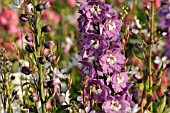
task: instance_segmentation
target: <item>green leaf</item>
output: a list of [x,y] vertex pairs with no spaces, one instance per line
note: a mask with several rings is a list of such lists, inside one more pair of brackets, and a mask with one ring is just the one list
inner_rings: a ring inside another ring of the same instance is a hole
[[153,113],[163,113],[164,107],[165,109],[166,101],[166,96],[165,96],[158,102],[156,102],[152,105],[154,105],[154,110],[155,112]]
[[66,113],[65,108],[66,110],[69,106],[70,108],[70,105],[66,105],[59,107],[56,112],[57,113]]
[[132,54],[137,58],[141,60],[145,60],[139,56],[135,53],[133,49],[132,50]]
[[163,113],[170,113],[170,107],[166,109]]

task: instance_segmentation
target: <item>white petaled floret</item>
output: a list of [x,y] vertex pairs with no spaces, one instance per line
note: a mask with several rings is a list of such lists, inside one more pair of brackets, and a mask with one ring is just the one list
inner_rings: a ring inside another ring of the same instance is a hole
[[116,76],[116,79],[119,85],[120,84],[123,82],[124,82],[124,77],[119,74]]
[[12,4],[9,4],[9,7],[14,10],[22,8],[21,7],[21,6],[24,2],[24,0],[14,0],[15,4],[16,5]]
[[121,108],[121,104],[119,104],[119,101],[112,101],[110,108],[111,110],[115,111],[119,111]]
[[107,63],[111,65],[116,63],[117,59],[116,61],[116,57],[111,54],[107,57],[107,60],[106,58]]
[[84,74],[88,75],[90,72],[89,68],[90,67],[86,66],[85,67],[83,70]]
[[140,107],[138,107],[138,104],[136,104],[132,107],[127,107],[126,110],[127,113],[137,113],[140,109]]
[[115,22],[109,21],[108,24],[108,29],[111,30],[116,29],[116,26]]
[[100,44],[99,45],[99,40],[95,39],[97,40],[92,40],[90,41],[90,45],[92,45],[95,49],[99,49],[98,48]]
[[90,9],[91,13],[95,14],[98,15],[96,14],[101,14],[101,10],[99,6],[100,5],[92,5],[94,6]]

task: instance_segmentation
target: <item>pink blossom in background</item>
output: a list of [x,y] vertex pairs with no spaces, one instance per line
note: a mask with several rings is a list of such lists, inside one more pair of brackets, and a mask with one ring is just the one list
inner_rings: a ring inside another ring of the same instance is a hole
[[59,23],[59,22],[61,18],[59,14],[58,15],[55,11],[51,11],[50,10],[43,12],[42,17],[42,19],[46,21],[47,22],[52,22],[52,24],[56,24]]
[[42,0],[45,2],[49,2],[51,6],[49,7],[52,8],[55,6],[55,0]]
[[11,42],[7,42],[5,45],[5,49],[8,51],[11,51],[13,47],[12,48],[12,43]]
[[115,0],[120,4],[125,0]]
[[[165,73],[167,72],[165,72],[162,77],[162,79],[160,87],[156,89],[156,94],[157,92],[158,96],[163,96],[164,95],[164,91],[167,86],[168,82],[168,78]],[[156,95],[154,93],[152,96],[153,99],[156,99]],[[156,81],[156,77],[154,76],[152,77],[153,81]]]
[[74,7],[76,4],[76,0],[67,0],[67,4],[71,7]]
[[[156,8],[159,8],[161,4],[161,0],[155,0],[154,3]],[[150,3],[149,0],[143,0],[143,1],[145,5],[149,5],[150,7]]]
[[47,109],[51,109],[52,107],[50,99],[48,99],[48,102],[47,100],[46,105]]
[[156,8],[159,8],[161,5],[161,0],[155,0],[154,3]]
[[0,45],[2,45],[4,41],[1,37],[0,40]]
[[18,31],[17,24],[18,26],[19,22],[18,14],[6,7],[3,7],[3,9],[1,13],[0,14],[0,27],[1,27],[7,30],[8,33],[11,34],[17,33]]

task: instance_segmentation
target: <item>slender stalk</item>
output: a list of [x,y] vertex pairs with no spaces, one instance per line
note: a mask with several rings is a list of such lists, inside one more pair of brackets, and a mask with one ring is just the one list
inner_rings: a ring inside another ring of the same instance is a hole
[[[151,2],[150,18],[150,38],[149,42],[150,40],[149,45],[149,50],[148,63],[149,77],[149,94],[152,99],[152,40],[154,40],[154,0],[149,1]],[[152,101],[151,100],[150,107],[151,113],[153,110],[152,105]]]
[[41,16],[38,12],[34,12],[35,14],[35,21],[36,19],[35,28],[35,41],[36,55],[37,55],[35,59],[36,61],[38,70],[39,78],[38,84],[39,88],[40,99],[41,101],[42,113],[46,113],[46,105],[44,92],[43,79],[44,78],[43,75],[42,70],[43,72],[42,66],[39,62],[38,64],[37,57],[38,55],[38,58],[41,54],[41,43],[40,39],[41,35],[41,27],[39,25],[41,24],[39,23],[40,17]]
[[[6,95],[10,96],[10,92],[9,85],[6,73],[4,74],[4,78],[6,81],[5,83],[6,87]],[[12,105],[10,97],[7,97],[8,103],[8,107],[7,111],[8,113],[12,113]],[[5,96],[5,98],[6,98],[6,97]],[[5,110],[5,109],[4,108],[4,110]]]

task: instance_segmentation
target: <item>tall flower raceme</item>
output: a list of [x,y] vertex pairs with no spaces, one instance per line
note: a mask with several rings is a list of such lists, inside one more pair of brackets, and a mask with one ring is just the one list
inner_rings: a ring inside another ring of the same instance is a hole
[[[46,113],[49,112],[59,112],[56,110],[60,110],[63,105],[65,110],[70,102],[69,94],[70,96],[69,90],[71,86],[71,78],[67,75],[63,73],[67,73],[65,72],[61,72],[59,68],[56,66],[60,65],[58,64],[60,57],[59,53],[58,55],[59,44],[47,39],[47,34],[52,30],[50,26],[46,25],[41,21],[42,17],[42,12],[50,7],[50,3],[48,2],[43,1],[43,2],[34,0],[36,1],[29,2],[25,7],[20,6],[15,8],[10,6],[13,10],[17,8],[22,10],[22,12],[19,17],[20,17],[20,22],[21,22],[23,26],[22,26],[26,34],[25,39],[27,41],[23,42],[25,45],[25,52],[24,50],[21,52],[25,53],[24,58],[26,60],[29,62],[29,66],[27,65],[21,67],[20,71],[24,74],[30,78],[26,83],[22,84],[22,91],[24,91],[23,102],[22,104],[24,109],[29,109],[30,112]],[[21,0],[20,1],[16,0],[15,1],[15,3],[25,3],[26,1],[25,2]],[[63,81],[67,82],[69,84],[66,84],[63,88]]]
[[132,100],[132,95],[127,91],[133,84],[129,82],[129,78],[127,74],[127,70],[123,68],[126,60],[124,55],[122,53],[122,46],[121,41],[122,37],[120,33],[122,22],[118,17],[118,12],[112,8],[112,5],[106,4],[98,0],[89,1],[79,4],[79,10],[78,10],[81,15],[78,19],[78,26],[82,35],[81,45],[84,46],[80,52],[81,57],[82,55],[82,59],[80,62],[82,65],[81,71],[82,73],[82,78],[83,84],[82,82],[83,89],[82,96],[81,94],[82,99],[81,99],[84,106],[84,111],[89,112],[95,112],[116,113],[120,113],[120,112],[124,113],[128,112],[126,108],[130,108],[134,106],[134,102]]

